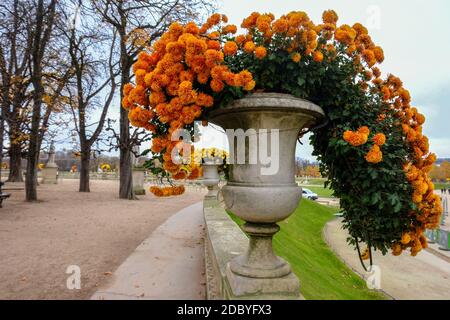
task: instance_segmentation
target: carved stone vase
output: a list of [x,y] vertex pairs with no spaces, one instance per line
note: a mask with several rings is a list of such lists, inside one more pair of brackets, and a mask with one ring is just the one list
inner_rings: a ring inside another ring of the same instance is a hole
[[312,103],[287,94],[269,93],[254,93],[211,112],[209,118],[211,122],[223,128],[227,133],[230,149],[230,173],[228,182],[221,190],[226,208],[246,222],[242,228],[249,238],[249,245],[246,252],[233,258],[227,265],[228,297],[233,298],[250,298],[254,297],[272,299],[299,299],[299,282],[286,261],[275,255],[272,246],[272,238],[279,229],[277,223],[289,217],[297,207],[301,198],[302,190],[295,182],[295,152],[298,136],[301,130],[315,125],[320,122],[324,115],[323,109]]

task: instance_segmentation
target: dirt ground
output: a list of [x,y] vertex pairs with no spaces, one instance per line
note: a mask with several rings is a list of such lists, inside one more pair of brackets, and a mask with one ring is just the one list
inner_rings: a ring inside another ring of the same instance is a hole
[[[181,209],[202,199],[206,192],[189,190],[182,196],[167,198],[158,198],[148,194],[140,197],[139,201],[118,200],[118,181],[91,181],[91,193],[77,193],[78,180],[63,180],[57,185],[42,185],[38,187],[38,196],[41,201],[37,203],[28,203],[24,201],[24,191],[8,191],[13,195],[4,202],[4,206],[0,211],[0,299],[87,299],[93,294],[101,283],[109,278],[112,273],[133,251],[146,237],[169,217]],[[66,274],[66,269],[72,265],[79,266],[81,271],[81,290],[68,290],[66,283],[70,274]]]

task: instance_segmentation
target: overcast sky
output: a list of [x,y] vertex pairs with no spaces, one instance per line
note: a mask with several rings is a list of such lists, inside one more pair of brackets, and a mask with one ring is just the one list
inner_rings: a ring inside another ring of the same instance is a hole
[[[384,73],[393,73],[402,79],[406,88],[410,90],[412,97],[412,104],[425,114],[427,120],[424,126],[424,133],[430,138],[431,150],[437,153],[439,157],[450,157],[450,109],[447,104],[450,100],[450,20],[448,16],[450,12],[450,1],[446,0],[413,1],[399,0],[380,1],[348,0],[330,1],[322,0],[318,1],[280,0],[224,0],[219,3],[221,13],[225,13],[233,24],[240,25],[241,21],[253,11],[274,13],[277,17],[292,10],[298,10],[305,11],[316,24],[320,22],[322,12],[327,9],[334,9],[339,15],[339,23],[346,23],[351,25],[356,22],[360,22],[367,26],[374,41],[384,49],[386,58],[381,67]],[[209,138],[206,145],[210,146],[216,144],[220,146],[226,145],[224,138],[220,138],[216,130],[211,129],[204,133],[204,137]],[[303,158],[314,160],[310,153],[312,149],[305,136],[303,145],[297,147],[297,155]]]
[[[293,10],[305,11],[315,23],[320,23],[322,12],[327,9],[334,9],[339,15],[338,24],[346,23],[351,25],[356,22],[360,22],[366,26],[375,43],[381,46],[384,50],[386,59],[380,67],[384,73],[393,73],[402,79],[406,88],[411,92],[413,106],[417,106],[420,112],[424,113],[427,119],[424,128],[424,133],[430,138],[431,150],[441,157],[450,157],[450,109],[448,105],[450,98],[450,18],[450,0],[383,0],[379,1],[351,0],[328,1],[324,0],[220,0],[219,5],[219,12],[226,14],[229,18],[230,22],[239,26],[243,18],[249,15],[253,11],[274,13],[276,17]],[[204,138],[208,138],[205,146],[213,146],[222,147],[226,146],[226,140],[218,134],[216,130],[211,129],[204,133]],[[312,160],[311,151],[308,140],[304,138],[304,145],[297,148],[297,156]]]

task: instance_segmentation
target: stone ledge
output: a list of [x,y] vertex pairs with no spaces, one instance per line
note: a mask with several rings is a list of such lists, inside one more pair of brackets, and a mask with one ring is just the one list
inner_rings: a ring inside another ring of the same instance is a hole
[[225,299],[227,294],[226,291],[226,272],[227,264],[231,259],[245,251],[248,245],[248,239],[239,227],[228,215],[223,208],[216,204],[209,206],[205,204],[204,211],[206,239],[205,244],[205,258],[207,289],[207,300]]
[[271,300],[276,299],[303,299],[299,292],[299,281],[293,273],[280,278],[250,278],[239,276],[231,271],[228,263],[231,259],[247,250],[249,243],[248,238],[238,225],[231,219],[224,209],[216,202],[206,202],[204,204],[205,232],[205,259],[206,281],[206,296],[208,300],[235,300],[239,299],[252,300],[267,299]]

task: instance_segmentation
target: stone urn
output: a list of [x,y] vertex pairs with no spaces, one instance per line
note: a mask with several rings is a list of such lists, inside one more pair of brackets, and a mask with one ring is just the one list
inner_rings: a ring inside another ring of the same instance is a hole
[[209,120],[224,129],[228,137],[230,153],[230,173],[228,182],[221,190],[226,208],[245,221],[242,228],[249,238],[249,245],[246,252],[234,258],[228,263],[226,275],[229,286],[229,298],[251,298],[256,294],[260,297],[270,299],[300,299],[299,282],[286,261],[275,255],[272,246],[272,236],[280,230],[277,223],[289,217],[297,207],[301,198],[302,191],[295,181],[295,150],[300,130],[319,124],[324,116],[323,110],[315,104],[288,94],[268,93],[254,93],[210,113]]
[[207,161],[202,164],[203,179],[202,180],[203,185],[207,187],[208,191],[207,195],[205,195],[204,200],[204,205],[213,205],[218,203],[218,192],[219,190],[218,185],[220,181],[220,177],[218,171],[219,164],[213,161]]

